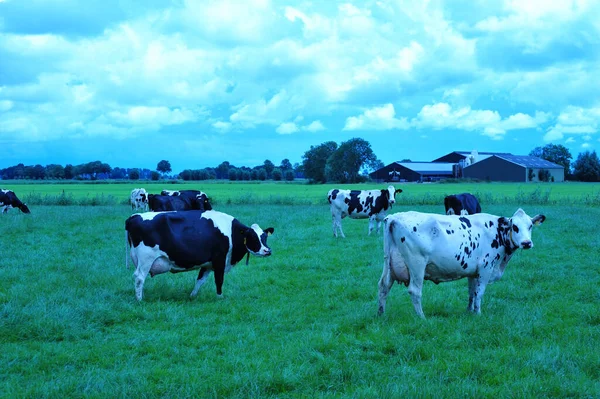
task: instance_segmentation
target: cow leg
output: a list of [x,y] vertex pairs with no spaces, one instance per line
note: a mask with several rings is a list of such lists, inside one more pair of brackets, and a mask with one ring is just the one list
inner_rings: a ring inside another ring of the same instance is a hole
[[378,314],[381,315],[384,313],[385,309],[387,296],[394,282],[394,281],[391,277],[390,267],[390,263],[387,257],[384,260],[384,265],[382,274],[378,284],[379,290]]
[[422,291],[424,279],[425,268],[427,263],[425,259],[421,259],[417,258],[412,260],[410,264],[407,264],[409,270],[410,276],[410,280],[408,286],[408,292],[411,297],[415,311],[420,318],[425,318],[422,308],[421,301],[422,295]]
[[214,276],[216,288],[216,292],[218,297],[222,297],[222,287],[224,280],[225,266],[225,262],[223,261],[219,261],[221,262],[213,262],[214,270]]
[[[134,273],[135,283],[134,282],[135,290],[135,294],[138,301],[141,301],[143,296],[143,288],[145,280],[151,268],[152,262],[151,260],[150,262],[138,262],[136,269]],[[134,264],[136,260],[140,259],[134,259]]]
[[482,298],[485,292],[489,276],[486,275],[475,278],[469,278],[469,305],[468,310],[469,310],[476,314],[481,314],[481,304]]
[[338,229],[341,235],[341,236],[345,238],[345,236],[342,229],[341,220],[342,219],[340,215],[337,215],[332,213],[332,222],[333,234],[337,239],[338,235]]
[[198,277],[193,290],[190,295],[190,298],[194,298],[197,294],[202,285],[206,282],[207,278],[208,278],[209,272],[207,273],[208,269],[203,267],[204,268],[201,268],[199,272]]
[[369,236],[374,228],[375,224],[375,217],[373,216],[372,215],[369,219],[369,220],[368,234]]

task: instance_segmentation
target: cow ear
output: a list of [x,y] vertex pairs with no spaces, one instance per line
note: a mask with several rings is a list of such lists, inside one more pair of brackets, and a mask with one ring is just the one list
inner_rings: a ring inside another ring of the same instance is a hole
[[395,189],[395,194],[402,193],[403,190],[401,189],[397,189],[396,191]]
[[533,224],[535,225],[539,225],[543,223],[544,222],[546,218],[545,215],[537,215],[531,219]]
[[266,232],[268,236],[272,235],[274,232],[274,228],[272,227],[270,227],[264,230],[264,232]]

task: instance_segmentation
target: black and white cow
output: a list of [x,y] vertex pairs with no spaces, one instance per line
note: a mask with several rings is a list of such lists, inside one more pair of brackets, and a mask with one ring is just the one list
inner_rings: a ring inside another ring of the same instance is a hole
[[204,211],[213,209],[206,194],[202,192],[199,192],[195,195],[180,195],[176,196],[164,195],[159,195],[149,194],[148,199],[149,209],[155,212],[166,211],[200,210]]
[[160,195],[174,196],[178,196],[195,197],[201,194],[202,194],[202,192],[198,190],[162,190]]
[[29,214],[30,211],[26,204],[20,201],[12,190],[0,189],[0,205],[1,213],[7,213],[9,209],[14,208],[18,208],[24,213]]
[[274,228],[268,228],[263,231],[256,223],[248,227],[230,215],[210,210],[212,211],[164,212],[151,212],[133,215],[127,219],[125,224],[128,249],[136,267],[135,276],[135,293],[138,300],[142,299],[144,282],[148,274],[152,276],[168,272],[175,273],[199,269],[198,279],[190,296],[195,297],[211,272],[214,272],[217,296],[221,296],[224,276],[235,265],[250,254],[262,257],[271,256],[271,250],[267,245],[267,236],[274,232]]
[[461,193],[463,194],[450,195],[445,197],[444,202],[446,213],[448,215],[470,215],[478,213],[481,213],[481,207],[477,198],[473,195],[469,193]]
[[345,190],[333,189],[328,192],[328,200],[330,206],[332,217],[333,233],[335,237],[338,237],[338,229],[342,237],[345,237],[342,229],[341,220],[347,216],[353,219],[360,219],[369,218],[369,226],[368,235],[370,235],[377,221],[377,232],[379,235],[379,228],[388,211],[395,202],[395,195],[402,192],[401,188],[396,190],[391,184],[387,189],[377,190]]
[[132,210],[137,210],[139,209],[144,210],[148,210],[148,196],[147,191],[143,188],[135,188],[131,191],[130,198],[130,202]]
[[385,311],[386,298],[394,281],[407,285],[416,313],[424,318],[421,302],[423,284],[424,280],[430,280],[436,283],[468,278],[469,297],[468,310],[478,314],[481,312],[481,301],[487,285],[501,278],[509,261],[518,248],[529,249],[533,247],[531,237],[533,225],[542,224],[546,218],[543,214],[531,218],[522,209],[518,209],[510,218],[481,213],[469,216],[445,215],[411,212],[396,213],[385,218],[384,237],[384,262],[382,275],[379,284],[379,314]]

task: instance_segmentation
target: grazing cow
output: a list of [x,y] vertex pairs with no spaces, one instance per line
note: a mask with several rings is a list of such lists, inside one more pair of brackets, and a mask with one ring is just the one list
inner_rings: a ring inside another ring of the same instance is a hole
[[390,209],[395,202],[395,195],[402,192],[402,189],[395,190],[394,186],[390,185],[387,189],[377,190],[345,190],[333,189],[328,192],[328,199],[330,206],[332,217],[333,233],[335,237],[338,237],[337,229],[345,238],[340,221],[347,216],[353,219],[360,219],[369,218],[369,226],[368,235],[370,235],[377,220],[377,232],[379,235],[379,229],[382,221],[387,214],[388,209]]
[[394,281],[406,284],[416,313],[424,318],[421,302],[423,280],[432,280],[435,284],[468,277],[469,297],[468,310],[479,314],[482,299],[487,285],[501,279],[506,267],[517,248],[528,249],[533,247],[531,236],[533,226],[543,223],[546,217],[542,214],[531,218],[520,207],[510,218],[481,213],[468,216],[431,214],[415,212],[397,213],[386,217],[384,231],[384,262],[383,271],[379,284],[379,314],[385,311],[386,298]]
[[142,299],[144,282],[147,275],[153,276],[168,272],[175,273],[199,269],[198,279],[190,296],[195,297],[211,272],[214,272],[217,296],[221,296],[224,275],[247,255],[246,265],[250,254],[262,257],[271,256],[271,250],[267,245],[267,236],[274,232],[274,228],[268,228],[263,231],[256,223],[249,228],[230,215],[211,210],[211,211],[167,212],[135,214],[128,218],[125,223],[127,242],[131,257],[136,267],[135,276],[135,293],[138,300]]
[[200,193],[194,196],[181,195],[175,196],[149,194],[148,199],[149,209],[154,212],[165,211],[176,211],[199,210],[205,211],[208,210],[213,210],[206,194],[202,192],[198,192]]
[[463,194],[450,195],[445,197],[444,202],[445,207],[447,215],[471,215],[477,213],[481,213],[481,207],[476,197],[469,193],[461,193]]
[[180,191],[176,190],[162,190],[161,193],[161,195],[174,196],[178,196],[180,195]]
[[26,204],[20,201],[12,190],[0,189],[0,203],[1,213],[7,213],[9,209],[14,208],[18,208],[24,213],[29,214],[30,211]]
[[136,188],[131,191],[130,197],[130,201],[132,210],[136,209],[148,210],[148,194],[144,188]]

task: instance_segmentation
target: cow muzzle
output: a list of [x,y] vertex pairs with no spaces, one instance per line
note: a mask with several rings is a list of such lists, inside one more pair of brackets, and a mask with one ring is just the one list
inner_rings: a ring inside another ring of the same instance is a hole
[[533,245],[532,241],[528,240],[521,242],[521,248],[526,249],[530,249],[534,246]]

